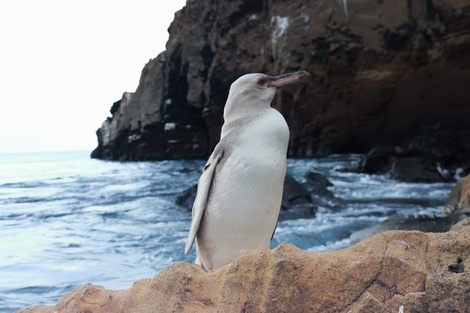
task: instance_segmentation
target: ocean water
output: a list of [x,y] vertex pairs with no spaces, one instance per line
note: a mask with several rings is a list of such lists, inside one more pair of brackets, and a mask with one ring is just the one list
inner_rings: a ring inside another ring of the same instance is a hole
[[[128,289],[135,280],[152,277],[169,264],[178,261],[193,262],[194,249],[186,256],[183,252],[192,214],[175,204],[175,198],[197,181],[205,161],[117,162],[90,160],[88,152],[60,152],[55,153],[0,154],[0,282],[0,312],[13,312],[18,309],[39,304],[53,305],[63,294],[78,286],[89,282],[110,289]],[[411,214],[436,213],[441,211],[453,185],[452,183],[414,184],[397,182],[384,175],[369,175],[343,171],[355,167],[361,159],[361,155],[336,155],[323,158],[288,161],[288,172],[300,182],[305,182],[305,174],[313,169],[326,175],[333,185],[330,189],[343,203],[339,211],[320,207],[315,217],[283,220],[279,223],[272,244],[272,248],[284,241],[303,249],[321,251],[344,248],[350,245],[349,237],[353,232],[379,223],[394,214]]]

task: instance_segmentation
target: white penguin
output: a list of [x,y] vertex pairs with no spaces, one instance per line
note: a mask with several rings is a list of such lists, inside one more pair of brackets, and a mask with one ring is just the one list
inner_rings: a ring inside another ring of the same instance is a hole
[[231,262],[239,251],[256,248],[269,245],[277,223],[282,197],[283,187],[286,171],[286,159],[289,137],[289,129],[282,115],[270,106],[278,88],[296,82],[302,77],[310,75],[304,70],[292,73],[274,76],[257,73],[245,75],[236,80],[231,86],[224,110],[224,123],[221,133],[221,138],[207,162],[198,183],[197,195],[192,210],[192,223],[184,253],[188,253],[196,239],[197,264],[201,265],[206,271],[211,272]]

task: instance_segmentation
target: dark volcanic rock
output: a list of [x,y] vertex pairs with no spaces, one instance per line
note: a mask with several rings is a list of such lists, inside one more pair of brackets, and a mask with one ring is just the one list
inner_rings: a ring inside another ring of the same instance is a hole
[[395,179],[407,182],[433,182],[448,181],[453,177],[449,176],[444,176],[439,170],[439,166],[438,162],[424,156],[420,156],[418,151],[412,152],[396,147],[379,146],[372,149],[365,157],[361,165],[361,171],[370,174],[384,174],[389,173]]
[[311,195],[307,189],[301,184],[295,180],[292,176],[286,175],[284,184],[282,201],[280,214],[279,219],[281,220],[303,218],[313,218],[315,215],[317,210],[317,206],[312,203],[312,199]]
[[176,204],[185,209],[191,211],[192,209],[193,204],[196,197],[197,191],[197,183],[186,190],[181,195],[177,196],[176,201],[175,199]]
[[338,198],[327,188],[334,185],[328,180],[328,178],[319,172],[311,171],[305,175],[306,180],[305,185],[310,194],[312,204],[318,207],[325,207],[331,209],[339,209],[343,203],[342,199]]
[[361,165],[361,171],[371,174],[380,174],[389,173],[396,179],[408,182],[432,182],[449,181],[453,180],[457,177],[470,173],[470,159],[466,151],[469,151],[470,123],[470,118],[465,125],[454,125],[447,122],[443,122],[436,125],[426,131],[422,131],[420,136],[414,138],[404,145],[396,146],[376,145],[367,154]]
[[305,175],[306,179],[306,184],[308,185],[310,193],[313,193],[319,196],[329,198],[334,197],[333,193],[327,188],[334,185],[329,181],[327,177],[322,174],[319,173],[314,171],[310,171]]
[[168,98],[168,94],[177,94],[172,88],[181,88],[181,86],[168,86],[167,68],[177,66],[172,62],[168,61],[164,51],[155,59],[146,64],[143,70],[137,90],[133,93],[124,93],[122,99],[115,103],[111,109],[112,117],[105,120],[97,132],[98,146],[90,155],[95,158],[121,160],[152,160],[168,158],[194,158],[206,154],[208,150],[206,129],[203,124],[200,109],[191,106],[186,102],[182,102],[177,96]]
[[435,163],[431,161],[421,157],[407,157],[394,160],[392,165],[391,172],[392,176],[400,180],[407,182],[433,182],[446,180],[439,172]]
[[303,185],[298,182],[290,175],[286,175],[283,191],[282,206],[281,204],[282,209],[287,209],[295,205],[302,204],[311,203],[310,194]]
[[98,132],[98,146],[91,156],[98,158],[126,160],[207,157],[219,139],[223,108],[230,84],[241,75],[248,72],[282,73],[302,69],[311,73],[311,79],[282,90],[275,99],[274,105],[285,117],[291,129],[289,156],[311,156],[334,153],[356,152],[363,153],[378,145],[407,147],[414,146],[414,151],[445,168],[455,169],[470,161],[470,95],[467,89],[470,83],[470,1],[431,0],[427,1],[387,0],[347,1],[347,11],[342,1],[290,1],[256,0],[212,1],[187,1],[186,7],[177,13],[169,29],[170,37],[165,51],[145,66],[136,92],[125,97],[112,110],[112,117],[106,120]]

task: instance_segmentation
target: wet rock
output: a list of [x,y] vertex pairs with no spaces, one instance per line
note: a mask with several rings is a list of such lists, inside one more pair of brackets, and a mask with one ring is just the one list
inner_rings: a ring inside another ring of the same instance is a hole
[[281,207],[284,211],[296,205],[303,204],[311,204],[311,198],[310,194],[306,188],[301,184],[294,179],[291,175],[286,175],[284,183],[283,194]]
[[470,119],[463,122],[465,125],[453,123],[447,119],[436,123],[436,125],[424,127],[419,131],[419,135],[412,138],[407,138],[401,141],[400,145],[378,145],[373,147],[366,155],[361,165],[360,171],[371,174],[381,174],[390,173],[392,177],[405,182],[432,182],[453,181],[470,173],[470,159],[465,151],[470,151],[470,142],[468,139],[470,136]]
[[384,146],[375,146],[366,154],[360,165],[359,171],[369,174],[384,174],[390,171],[392,167],[391,163],[394,157],[402,152],[401,148],[396,147]]
[[426,233],[414,231],[391,231],[369,238],[341,251],[320,252],[307,252],[285,243],[273,250],[262,248],[244,252],[230,264],[209,275],[198,266],[185,263],[174,263],[152,278],[138,281],[128,290],[113,291],[89,284],[79,287],[62,297],[54,307],[43,306],[33,307],[19,313],[86,312],[102,313],[125,312],[239,312],[243,306],[247,312],[376,312],[443,312],[468,312],[470,277],[467,272],[470,265],[470,223],[459,223],[456,228],[444,233]]
[[436,163],[422,157],[405,157],[393,160],[391,167],[390,173],[395,179],[406,182],[422,182],[426,183],[446,181],[446,178],[441,175],[438,170]]
[[327,177],[320,173],[313,171],[311,171],[305,175],[306,180],[305,185],[311,196],[311,201],[315,206],[320,207],[324,207],[330,209],[338,209],[343,205],[343,201],[335,196],[332,191],[327,188],[334,185],[329,181]]
[[191,211],[192,209],[193,204],[196,197],[197,191],[197,183],[186,190],[181,195],[177,196],[176,200],[175,201],[177,205],[187,210]]
[[449,181],[451,177],[445,176],[439,171],[438,162],[426,157],[420,156],[418,151],[405,150],[398,147],[379,146],[373,148],[364,158],[359,171],[371,174],[389,174],[395,179],[406,182],[417,182],[428,183]]
[[327,197],[332,197],[334,196],[332,192],[327,188],[334,185],[329,181],[327,177],[320,173],[314,171],[310,171],[305,175],[306,179],[306,185],[308,186],[310,193],[314,193],[320,196]]
[[278,221],[292,220],[306,218],[314,218],[318,209],[318,207],[309,202],[305,203],[299,203],[287,208],[281,208]]

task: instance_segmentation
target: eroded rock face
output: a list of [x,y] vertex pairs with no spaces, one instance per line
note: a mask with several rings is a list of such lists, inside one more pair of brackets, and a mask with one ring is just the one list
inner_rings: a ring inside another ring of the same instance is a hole
[[155,160],[169,158],[188,158],[201,156],[207,153],[207,135],[200,114],[200,110],[189,105],[181,100],[184,90],[172,80],[172,85],[168,87],[168,80],[172,77],[167,77],[170,69],[178,65],[175,61],[168,61],[165,51],[156,58],[150,61],[144,67],[137,90],[133,93],[124,93],[122,99],[113,104],[111,111],[112,117],[104,121],[101,128],[97,130],[98,146],[92,153],[92,157],[96,158],[118,160]]
[[273,104],[286,118],[292,132],[288,155],[305,157],[344,152],[366,152],[378,144],[416,151],[433,163],[440,162],[441,166],[453,170],[465,163],[466,170],[470,170],[470,104],[468,86],[470,82],[470,0],[456,1],[445,0],[413,1],[400,0],[332,1],[323,0],[309,1],[238,0],[222,1],[188,1],[186,7],[176,14],[171,26],[167,50],[145,66],[139,86],[129,101],[123,99],[120,106],[98,132],[99,145],[92,157],[125,160],[207,157],[219,139],[223,109],[230,84],[241,75],[250,72],[277,74],[302,69],[312,73],[310,80],[280,91]]
[[245,252],[232,263],[209,275],[197,266],[184,263],[174,263],[153,278],[137,281],[129,290],[113,291],[87,284],[62,297],[54,307],[41,306],[25,309],[20,313],[85,312],[142,312],[239,312],[246,303],[246,312],[409,312],[467,312],[470,301],[470,222],[464,220],[452,228],[450,232],[437,234],[417,232],[391,231],[372,237],[344,250],[319,253],[303,251],[285,243],[273,250],[265,248]]

